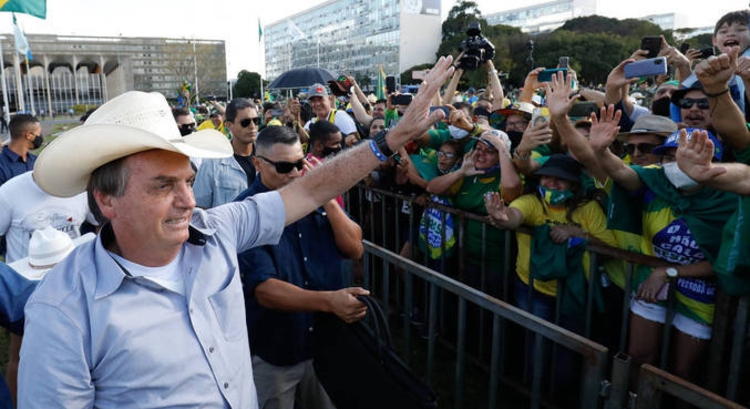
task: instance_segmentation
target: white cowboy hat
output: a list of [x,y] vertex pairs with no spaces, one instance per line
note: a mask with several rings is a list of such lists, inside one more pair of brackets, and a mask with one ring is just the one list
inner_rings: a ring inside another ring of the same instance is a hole
[[73,240],[67,234],[57,230],[50,226],[45,227],[47,228],[35,230],[29,242],[29,255],[25,258],[9,263],[8,266],[12,268],[20,274],[31,280],[39,280],[56,264],[60,262],[78,245],[93,240],[96,236],[92,233],[88,233]]
[[162,94],[130,91],[108,101],[91,114],[84,124],[62,134],[46,147],[36,160],[33,176],[35,181],[44,191],[54,196],[70,197],[85,191],[91,173],[97,168],[114,160],[136,153],[153,149],[160,149],[180,153],[190,157],[203,158],[219,158],[232,156],[233,150],[230,143],[222,133],[213,129],[201,130],[182,138],[173,116],[171,108]]

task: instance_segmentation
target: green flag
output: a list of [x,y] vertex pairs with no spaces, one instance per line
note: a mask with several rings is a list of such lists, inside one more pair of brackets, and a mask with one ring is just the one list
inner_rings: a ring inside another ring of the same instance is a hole
[[263,41],[262,40],[263,31],[262,28],[261,23],[259,17],[258,20],[258,26],[259,42]]
[[28,14],[44,19],[46,18],[46,0],[0,0],[0,12],[15,12]]
[[386,89],[385,80],[386,76],[383,69],[382,65],[383,64],[379,65],[379,70],[377,78],[376,91],[376,95],[377,99],[386,99]]

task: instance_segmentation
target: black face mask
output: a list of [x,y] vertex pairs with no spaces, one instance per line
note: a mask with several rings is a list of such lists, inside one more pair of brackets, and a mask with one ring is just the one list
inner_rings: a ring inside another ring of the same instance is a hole
[[506,133],[508,136],[511,142],[511,151],[515,151],[516,147],[519,145],[521,140],[523,136],[523,132],[517,131],[507,131]]
[[342,149],[341,147],[335,148],[325,147],[321,153],[322,157],[327,157],[332,156],[340,152]]
[[42,135],[38,135],[40,136],[36,136],[32,143],[33,145],[33,149],[31,150],[36,150],[40,148],[42,145],[44,141],[44,139]]
[[657,115],[668,117],[670,117],[670,97],[664,97],[659,99],[652,101],[652,114]]

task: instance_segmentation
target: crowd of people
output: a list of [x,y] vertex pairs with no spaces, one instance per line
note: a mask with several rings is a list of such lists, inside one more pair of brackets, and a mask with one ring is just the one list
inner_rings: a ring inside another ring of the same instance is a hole
[[[529,71],[522,89],[506,94],[492,60],[481,63],[488,79],[486,89],[457,91],[464,71],[449,57],[438,60],[409,104],[396,104],[398,92],[380,100],[366,95],[352,77],[348,96],[331,95],[338,83],[313,84],[294,99],[264,102],[239,98],[198,111],[170,106],[162,95],[128,91],[87,114],[83,124],[59,136],[36,157],[32,152],[43,144],[42,126],[33,115],[17,114],[9,123],[10,139],[0,155],[0,231],[5,240],[0,278],[0,322],[13,332],[6,388],[0,388],[1,404],[23,407],[169,407],[178,406],[292,408],[296,406],[333,408],[335,400],[316,379],[313,365],[314,313],[332,313],[347,323],[362,319],[367,308],[356,298],[369,290],[348,284],[343,266],[363,257],[363,221],[347,213],[343,194],[356,183],[413,194],[425,201],[401,209],[421,222],[405,226],[398,250],[440,273],[457,278],[458,221],[428,202],[484,216],[466,221],[461,280],[500,299],[504,264],[514,265],[511,300],[517,307],[582,334],[588,280],[596,280],[597,306],[605,321],[617,321],[623,302],[631,306],[627,352],[637,365],[658,362],[663,325],[675,328],[670,371],[696,382],[711,338],[718,289],[734,296],[750,292],[746,246],[750,132],[745,102],[750,95],[750,11],[727,12],[717,23],[713,37],[718,54],[704,59],[689,50],[684,54],[662,38],[660,55],[666,57],[674,75],[654,77],[651,90],[625,75],[625,65],[647,57],[641,49],[612,69],[603,90],[581,87],[572,69],[540,82],[541,67]],[[630,294],[623,260],[604,260],[603,275],[591,268],[588,243],[614,247],[659,259],[658,267],[638,266]],[[583,100],[596,105],[596,112],[572,115]],[[675,317],[668,323],[666,299],[674,299]],[[513,237],[513,260],[505,260],[508,237]],[[633,93],[652,95],[643,106]],[[557,370],[571,372],[563,355]],[[505,235],[525,225],[529,230]]]

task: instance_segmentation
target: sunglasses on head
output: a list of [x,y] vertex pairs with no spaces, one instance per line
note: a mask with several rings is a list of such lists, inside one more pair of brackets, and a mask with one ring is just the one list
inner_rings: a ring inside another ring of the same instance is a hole
[[625,151],[630,155],[634,154],[636,147],[640,153],[645,154],[651,153],[658,145],[654,144],[644,143],[637,144],[629,144],[625,145]]
[[262,156],[258,155],[256,156],[261,159],[274,166],[277,173],[282,174],[287,174],[293,171],[295,168],[300,172],[304,167],[304,159],[301,159],[295,162],[291,162],[281,161],[276,162]]
[[707,98],[696,99],[686,98],[681,98],[678,102],[678,106],[683,109],[689,109],[695,104],[697,104],[699,109],[709,109],[709,102]]
[[253,118],[246,118],[240,121],[239,124],[244,128],[248,127],[252,121],[256,126],[260,125],[261,119],[260,117],[255,117]]

